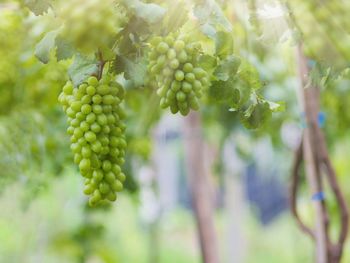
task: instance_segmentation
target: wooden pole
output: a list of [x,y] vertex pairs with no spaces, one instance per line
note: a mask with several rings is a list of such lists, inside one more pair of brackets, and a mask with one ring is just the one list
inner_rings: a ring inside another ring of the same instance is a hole
[[[308,63],[307,59],[303,53],[301,43],[298,46],[298,63],[299,75],[301,84],[299,89],[299,93],[303,108],[305,120],[305,128],[303,135],[301,147],[296,152],[292,173],[291,202],[291,209],[292,213],[296,219],[301,230],[311,236],[316,243],[316,263],[339,263],[341,259],[344,246],[348,230],[349,218],[348,210],[344,196],[339,186],[337,179],[336,174],[329,157],[325,138],[318,122],[319,106],[319,89],[310,83]],[[304,224],[299,216],[297,209],[297,202],[296,200],[300,175],[299,170],[301,166],[302,159],[304,159],[306,168],[307,176],[312,195],[313,197],[318,196],[313,202],[315,213],[315,229],[313,230]],[[333,243],[329,235],[329,227],[330,221],[323,192],[322,179],[322,174],[326,175],[327,182],[336,199],[340,215],[340,226],[338,239]]]
[[[299,88],[304,117],[306,126],[303,135],[303,149],[306,172],[309,185],[312,195],[318,194],[323,192],[320,168],[318,164],[317,155],[319,143],[317,133],[318,126],[319,98],[319,89],[310,84],[309,74],[309,70],[306,57],[304,55],[300,43],[297,50],[298,64],[300,83]],[[316,255],[316,263],[328,263],[328,259],[329,257],[327,249],[327,244],[329,239],[328,234],[328,228],[329,220],[326,212],[324,200],[315,200],[313,203],[315,214],[315,227]]]
[[206,172],[204,160],[204,144],[201,132],[201,124],[200,115],[196,112],[192,112],[185,118],[183,131],[184,137],[184,147],[185,151],[186,167],[191,194],[192,204],[196,220],[202,256],[204,263],[219,263],[219,255],[216,232],[214,222],[214,200],[212,194],[212,189],[209,174]]

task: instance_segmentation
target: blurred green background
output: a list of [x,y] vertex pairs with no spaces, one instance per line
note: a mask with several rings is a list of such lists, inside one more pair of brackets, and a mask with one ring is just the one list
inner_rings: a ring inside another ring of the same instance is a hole
[[[115,204],[97,208],[86,207],[86,198],[82,193],[83,181],[72,161],[66,129],[65,117],[56,100],[61,88],[68,78],[66,72],[71,60],[56,62],[52,60],[46,65],[41,64],[34,56],[35,45],[52,26],[49,17],[36,17],[15,2],[0,2],[0,262],[9,263],[45,262],[134,263],[201,263],[197,231],[191,207],[184,169],[184,158],[181,135],[181,121],[176,117],[165,115],[159,120],[160,113],[156,112],[152,120],[145,120],[145,114],[136,114],[133,110],[143,108],[139,105],[148,100],[147,91],[140,98],[131,91],[126,104],[129,115],[128,123],[130,148],[125,170],[128,177],[127,190],[122,193]],[[272,30],[272,37],[265,34],[262,42],[250,37],[245,24],[237,21],[234,31],[241,54],[248,54],[264,81],[269,83],[264,92],[269,99],[286,102],[286,111],[275,115],[267,126],[258,131],[248,131],[224,114],[217,121],[215,113],[209,106],[202,115],[212,173],[217,197],[216,219],[222,262],[269,263],[296,263],[313,261],[313,243],[299,231],[288,210],[287,195],[289,172],[292,161],[292,153],[302,125],[294,88],[297,83],[295,71],[294,48],[291,40],[280,43],[272,48],[270,43],[277,33]],[[349,120],[347,106],[349,91],[350,76],[343,73],[340,79],[335,78],[323,89],[322,110],[326,116],[325,129],[330,148],[330,152],[342,187],[349,203],[350,199],[350,184],[348,154],[350,143],[348,128]],[[304,184],[300,207],[302,216],[311,224],[312,216],[309,193]],[[337,212],[334,200],[327,195],[336,227],[332,231],[336,233],[337,223]],[[152,128],[140,137],[136,132],[143,122]],[[350,262],[350,245],[348,241],[343,262]],[[220,134],[231,134],[223,143],[219,140]],[[267,18],[262,25],[268,27],[272,22]]]

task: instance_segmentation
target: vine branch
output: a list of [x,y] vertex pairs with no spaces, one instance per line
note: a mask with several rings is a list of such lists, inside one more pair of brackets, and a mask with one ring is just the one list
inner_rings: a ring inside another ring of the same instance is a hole
[[[290,194],[291,202],[291,211],[302,231],[313,237],[317,247],[316,251],[317,258],[316,263],[338,263],[340,262],[348,230],[348,225],[349,215],[345,200],[338,183],[335,171],[332,165],[329,157],[325,138],[321,129],[318,124],[319,98],[320,92],[318,88],[314,86],[305,88],[308,82],[310,69],[307,64],[307,59],[302,51],[302,45],[298,44],[299,75],[301,82],[300,88],[306,119],[307,126],[303,134],[302,141],[295,155],[292,171],[292,182]],[[297,201],[298,187],[300,176],[299,172],[302,160],[305,160],[310,187],[313,194],[323,193],[322,179],[322,175],[325,174],[329,185],[336,198],[341,220],[340,232],[336,242],[332,242],[329,235],[329,227],[330,223],[329,212],[327,208],[325,199],[315,200],[314,206],[316,214],[315,230],[313,231],[304,224],[298,214],[297,209]]]
[[98,74],[97,78],[100,80],[102,76],[103,70],[104,67],[106,62],[103,58],[102,52],[99,50],[98,49],[97,55],[98,61],[99,59],[98,66]]
[[297,196],[300,183],[300,175],[299,171],[302,164],[303,156],[303,141],[301,140],[300,144],[295,152],[294,156],[294,160],[292,170],[292,182],[290,190],[290,205],[292,214],[297,222],[298,225],[301,230],[302,231],[308,235],[314,240],[315,240],[315,235],[312,229],[307,226],[303,222],[299,215],[297,208]]

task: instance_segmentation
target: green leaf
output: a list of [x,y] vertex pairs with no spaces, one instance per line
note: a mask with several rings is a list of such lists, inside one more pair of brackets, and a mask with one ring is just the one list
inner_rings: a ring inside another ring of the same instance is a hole
[[210,100],[221,103],[224,102],[228,102],[232,100],[233,100],[234,95],[237,95],[236,89],[235,89],[233,81],[225,81],[220,80],[216,81],[212,81],[210,88],[209,86],[209,91],[208,93]]
[[45,64],[49,62],[50,54],[51,50],[55,47],[55,40],[60,30],[58,28],[57,30],[51,31],[46,34],[40,41],[37,45],[36,45],[34,54],[41,62],[45,63]]
[[138,59],[135,61],[123,56],[117,56],[113,63],[112,67],[112,71],[117,74],[123,73],[124,71],[124,75],[125,79],[132,81],[132,82],[135,87],[139,87],[143,85],[146,77],[147,69],[146,63],[144,59]]
[[206,1],[200,1],[200,2],[196,4],[193,10],[194,15],[198,18],[201,23],[205,23],[206,22],[210,19],[211,14],[211,10],[212,9],[208,8]]
[[217,38],[216,37],[216,30],[215,26],[211,25],[213,24],[207,23],[205,23],[200,25],[200,29],[203,34],[213,39]]
[[217,32],[215,37],[216,55],[217,55],[221,58],[224,58],[233,53],[233,41],[232,34],[229,32],[220,31],[218,32]]
[[239,109],[240,104],[239,106],[239,104],[241,100],[241,96],[240,92],[236,87],[233,91],[233,97],[232,95],[230,103],[230,107],[229,111],[238,111]]
[[232,30],[232,26],[230,22],[226,17],[222,10],[222,9],[218,3],[217,4],[215,0],[207,0],[210,5],[212,9],[212,11],[211,16],[212,16],[214,21],[219,25],[225,29],[223,30],[230,31]]
[[233,55],[228,57],[224,60],[220,61],[220,63],[216,69],[215,70],[214,74],[218,80],[226,81],[232,76],[236,74],[241,62],[240,58],[236,56]]
[[242,83],[247,86],[251,89],[260,89],[262,86],[262,82],[261,82],[259,74],[256,68],[247,62],[242,62],[239,70],[238,73],[239,78]]
[[285,102],[275,102],[267,101],[269,104],[270,110],[273,112],[281,112],[285,111]]
[[270,118],[272,114],[269,103],[265,101],[259,101],[256,103],[252,104],[245,110],[240,112],[240,119],[242,123],[246,128],[251,129],[256,129],[260,127],[262,125]]
[[74,49],[69,43],[62,38],[58,36],[55,41],[56,47],[57,47],[56,52],[56,56],[58,61],[63,60],[70,58],[74,55],[75,50]]
[[71,79],[72,80],[74,85],[77,86],[86,80],[89,76],[93,75],[97,76],[98,74],[98,63],[95,58],[86,57],[79,54],[75,56],[73,64],[69,67],[68,72]]
[[206,55],[202,55],[199,59],[199,64],[204,70],[209,71],[213,70],[217,65],[217,59],[216,57],[205,54]]
[[239,92],[240,96],[238,97],[240,98],[238,102],[236,102],[236,107],[241,107],[249,101],[251,94],[251,89],[248,87],[244,85],[236,78],[235,77],[236,83],[236,88]]
[[325,87],[328,83],[330,79],[331,73],[331,68],[321,64],[322,63],[316,62],[312,61],[314,60],[308,60],[309,63],[312,68],[310,72],[310,76],[311,82],[314,86],[321,87]]
[[51,0],[25,0],[24,2],[25,6],[26,6],[36,15],[41,15],[48,10],[48,9],[51,5]]
[[213,0],[206,0],[204,1],[197,1],[193,10],[194,15],[197,17],[200,23],[200,24],[205,27],[201,28],[203,33],[212,38],[213,38],[213,30],[217,31],[217,28],[222,28],[226,31],[232,31],[232,26],[228,19],[225,16],[220,6]]
[[128,7],[134,11],[136,16],[143,19],[145,21],[150,24],[154,24],[160,21],[163,17],[166,12],[166,9],[156,4],[152,3],[144,3],[138,0],[125,0],[124,2]]
[[189,12],[186,6],[186,0],[178,0],[176,1],[169,1],[167,13],[166,13],[164,21],[162,22],[164,26],[168,33],[177,31],[180,28],[188,21],[188,14]]

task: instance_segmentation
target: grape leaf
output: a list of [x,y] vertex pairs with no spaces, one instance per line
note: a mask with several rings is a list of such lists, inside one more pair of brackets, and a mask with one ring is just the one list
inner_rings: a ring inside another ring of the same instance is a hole
[[209,71],[213,70],[217,65],[217,61],[216,57],[211,56],[207,54],[203,55],[199,58],[199,64],[204,70]]
[[226,81],[232,76],[236,74],[241,62],[240,58],[236,56],[232,55],[221,61],[220,62],[220,63],[216,69],[215,70],[214,74],[218,80]]
[[245,60],[242,64],[241,62],[240,70],[238,71],[238,75],[241,82],[242,82],[248,87],[252,89],[260,89],[262,86],[262,82],[261,82],[259,74],[256,68],[247,62]]
[[186,7],[186,3],[185,5],[186,0],[179,0],[175,1],[170,1],[169,4],[168,9],[163,22],[164,26],[168,33],[176,31],[188,21],[188,10]]
[[240,119],[242,123],[246,128],[251,129],[256,129],[260,127],[262,125],[270,118],[272,114],[269,103],[263,100],[261,102],[260,100],[255,103],[251,104],[246,110],[242,110],[240,113]]
[[251,89],[245,85],[242,85],[241,81],[236,77],[235,79],[236,81],[236,88],[239,92],[240,96],[238,97],[240,98],[238,102],[236,102],[236,107],[241,107],[245,104],[246,104],[249,99],[251,95]]
[[230,32],[218,31],[216,34],[215,38],[216,54],[217,55],[221,58],[224,58],[233,53],[233,40],[232,35]]
[[325,87],[330,79],[331,72],[331,68],[322,64],[318,62],[314,62],[313,60],[309,60],[308,63],[309,63],[311,68],[310,75],[311,82],[314,86],[321,87]]
[[74,59],[73,64],[69,67],[68,71],[70,78],[75,86],[77,86],[90,76],[93,75],[97,76],[98,72],[98,64],[97,59],[84,56],[77,54]]
[[222,10],[222,9],[215,0],[207,0],[210,5],[212,9],[212,13],[211,14],[213,18],[213,20],[227,31],[231,31],[232,30],[232,26],[230,22],[226,17]]
[[125,79],[132,81],[134,87],[138,87],[143,85],[145,81],[147,70],[146,62],[142,59],[137,59],[134,61],[126,57],[118,55],[115,59],[112,66],[112,71],[117,74],[123,73],[124,71],[124,75]]
[[267,101],[269,104],[270,110],[273,112],[281,112],[285,111],[285,102],[275,102]]
[[58,36],[57,38],[56,36],[55,43],[57,48],[56,51],[56,56],[58,61],[63,60],[70,58],[74,55],[74,50],[72,46],[66,41],[62,38]]
[[[193,10],[194,15],[196,16],[199,21],[201,25],[206,25],[202,28],[202,32],[210,37],[213,37],[213,30],[217,31],[217,28],[222,28],[226,31],[231,31],[232,27],[231,24],[222,11],[221,7],[213,0],[205,0],[203,1],[197,1]],[[209,28],[210,26],[210,30],[208,30]]]
[[239,89],[235,88],[233,91],[233,97],[232,95],[230,103],[230,107],[229,111],[233,112],[238,111],[240,106],[241,96]]
[[48,32],[42,39],[41,39],[37,45],[36,45],[34,54],[39,60],[45,64],[49,62],[50,53],[51,51],[55,46],[55,40],[60,30],[61,29],[59,29]]
[[234,94],[234,90],[235,90],[234,86],[234,82],[232,80],[230,81],[216,80],[218,81],[212,81],[212,82],[209,88],[209,98],[214,101],[219,103],[223,102],[227,102],[233,98]]
[[134,11],[136,16],[143,19],[145,21],[150,24],[154,24],[160,21],[163,17],[166,12],[166,9],[156,4],[152,3],[144,3],[138,0],[125,0],[124,2],[128,7]]
[[214,26],[208,22],[200,25],[200,29],[202,33],[210,38],[215,39],[216,37],[216,30],[215,26]]
[[36,16],[41,15],[48,10],[48,9],[51,5],[51,1],[49,0],[25,0],[24,2],[25,6],[27,6]]

